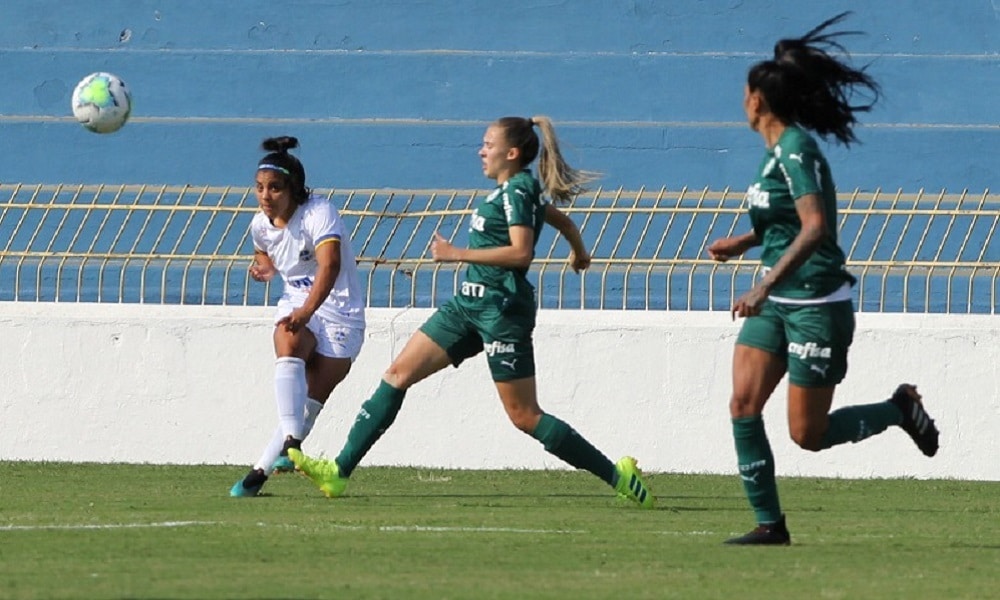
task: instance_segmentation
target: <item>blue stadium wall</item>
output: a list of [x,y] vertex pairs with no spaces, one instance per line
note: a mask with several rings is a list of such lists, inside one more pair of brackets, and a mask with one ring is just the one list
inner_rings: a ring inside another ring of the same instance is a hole
[[[845,27],[868,32],[846,40],[856,63],[865,65],[884,84],[885,98],[858,131],[862,144],[850,150],[829,146],[840,189],[971,190],[1000,189],[1000,0],[773,1],[699,0],[507,0],[343,0],[335,2],[167,0],[5,0],[0,25],[0,61],[5,85],[0,100],[0,183],[57,183],[249,185],[261,138],[282,134],[299,136],[311,186],[344,188],[486,188],[476,155],[484,126],[498,116],[548,114],[555,120],[570,160],[580,167],[603,172],[605,188],[745,187],[763,150],[758,136],[747,129],[740,105],[746,68],[769,54],[776,38],[800,34],[843,9],[856,11]],[[98,69],[118,73],[135,95],[134,119],[119,133],[101,136],[83,130],[69,115],[69,97],[77,80]]]

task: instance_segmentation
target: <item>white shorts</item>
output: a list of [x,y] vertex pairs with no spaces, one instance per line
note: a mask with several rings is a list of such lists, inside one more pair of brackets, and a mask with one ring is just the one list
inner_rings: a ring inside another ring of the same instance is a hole
[[[314,314],[307,324],[307,328],[313,333],[317,343],[315,351],[324,356],[332,358],[348,358],[353,362],[359,354],[364,341],[364,328],[346,325],[328,320]],[[279,300],[275,317],[275,323],[287,316],[298,306],[284,300]]]

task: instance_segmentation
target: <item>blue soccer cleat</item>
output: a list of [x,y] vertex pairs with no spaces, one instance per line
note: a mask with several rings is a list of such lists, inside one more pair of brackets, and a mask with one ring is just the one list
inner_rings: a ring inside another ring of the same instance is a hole
[[243,479],[239,479],[232,487],[230,491],[230,497],[253,497],[258,495],[263,486],[263,483],[249,488],[244,487]]
[[262,470],[252,469],[246,476],[235,483],[230,490],[230,497],[253,497],[258,495],[267,479],[267,477]]
[[278,474],[294,472],[295,468],[295,465],[289,457],[284,455],[279,457],[272,463],[272,472]]

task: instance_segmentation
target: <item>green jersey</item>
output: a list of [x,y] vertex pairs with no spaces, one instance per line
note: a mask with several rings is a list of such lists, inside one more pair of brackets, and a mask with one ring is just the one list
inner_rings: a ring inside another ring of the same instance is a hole
[[[518,225],[532,227],[536,244],[545,221],[545,203],[540,185],[529,170],[523,170],[499,186],[479,204],[471,215],[469,239],[469,248],[475,249],[507,246],[511,245],[509,227]],[[467,281],[482,284],[490,288],[504,290],[517,295],[524,295],[533,299],[533,287],[526,279],[527,269],[515,269],[475,264],[470,264],[466,272]]]
[[756,179],[747,192],[750,219],[755,232],[762,245],[761,263],[767,268],[773,267],[802,229],[795,205],[796,199],[808,194],[818,194],[824,206],[828,234],[814,252],[798,269],[776,284],[770,293],[774,296],[795,299],[821,298],[830,294],[847,282],[854,284],[854,278],[845,270],[845,256],[837,241],[837,212],[835,187],[829,166],[813,138],[797,126],[788,126],[774,146],[766,152]]

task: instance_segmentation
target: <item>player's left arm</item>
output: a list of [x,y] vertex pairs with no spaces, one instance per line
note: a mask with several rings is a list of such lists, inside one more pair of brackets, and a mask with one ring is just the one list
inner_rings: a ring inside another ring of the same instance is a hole
[[545,207],[545,219],[546,223],[556,228],[571,246],[571,253],[569,257],[570,266],[577,273],[588,268],[591,263],[591,256],[584,243],[578,227],[568,216],[549,202]]
[[827,234],[825,213],[822,199],[818,194],[810,193],[795,199],[796,212],[802,224],[801,229],[781,257],[752,289],[738,299],[731,309],[731,317],[746,317],[759,315],[765,301],[776,284],[799,268],[818,248]]
[[768,292],[779,282],[799,268],[819,247],[827,234],[826,215],[822,199],[817,193],[810,193],[795,199],[795,209],[801,223],[801,229],[781,257],[761,280],[759,285]]
[[797,152],[784,153],[779,159],[778,166],[795,201],[795,210],[801,225],[799,232],[779,259],[750,291],[738,298],[731,309],[731,316],[748,317],[758,315],[772,289],[781,281],[797,270],[819,248],[828,232],[826,214],[821,193],[821,170],[823,163],[820,155],[808,148],[802,148]]
[[340,268],[340,242],[339,238],[330,237],[320,242],[314,249],[314,254],[317,265],[315,277],[309,293],[302,305],[296,308],[287,316],[280,320],[278,324],[284,326],[286,330],[294,333],[306,325],[313,315],[328,297],[339,274]]
[[302,309],[307,310],[310,318],[329,296],[339,275],[341,267],[341,257],[340,246],[341,242],[339,237],[329,237],[319,242],[315,249],[315,259],[317,264],[315,278],[309,294],[303,304]]

